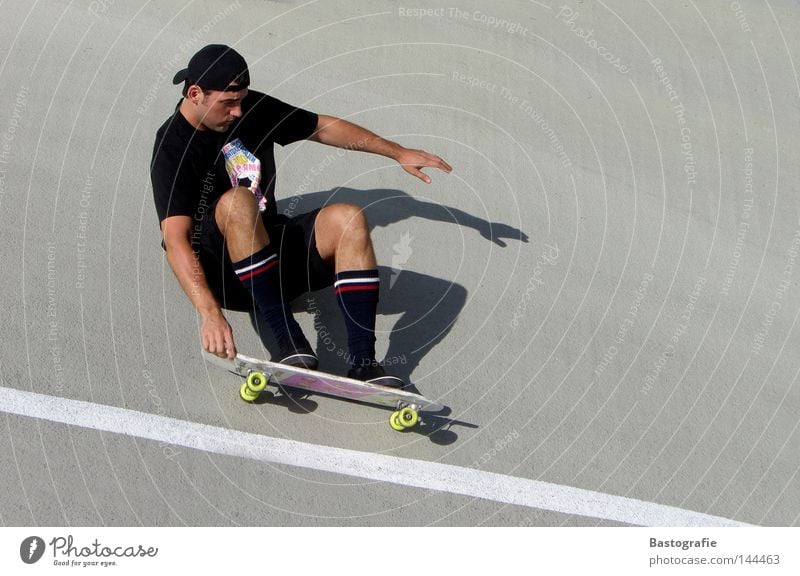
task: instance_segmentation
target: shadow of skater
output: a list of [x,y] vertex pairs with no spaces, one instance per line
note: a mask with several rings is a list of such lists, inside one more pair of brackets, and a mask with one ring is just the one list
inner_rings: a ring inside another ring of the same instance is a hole
[[[410,383],[410,377],[426,354],[448,334],[466,303],[467,289],[458,284],[409,270],[380,266],[381,290],[378,315],[400,316],[388,335],[388,350],[382,361],[388,372]],[[279,213],[294,216],[331,203],[345,202],[363,206],[371,228],[383,227],[414,217],[471,228],[499,246],[506,247],[505,238],[528,242],[528,236],[522,231],[505,224],[495,223],[473,216],[459,209],[417,199],[400,190],[336,188],[332,190],[305,194],[277,202]],[[343,319],[332,288],[300,296],[293,304],[293,311],[313,314],[317,337],[316,350],[320,363],[320,369],[337,374],[347,374],[347,337]],[[272,352],[277,348],[268,328],[264,327],[257,315],[251,313],[251,320],[266,349]],[[379,331],[376,335],[378,350],[383,348],[387,335]]]
[[[410,383],[410,376],[426,354],[447,335],[458,317],[466,302],[467,291],[462,285],[405,269],[394,277],[394,283],[390,286],[390,278],[395,271],[382,265],[379,269],[381,280],[381,289],[378,315],[399,317],[388,334],[389,345],[385,357],[379,359],[390,373]],[[311,292],[296,299],[292,305],[293,312],[312,314],[317,338],[315,349],[319,359],[321,371],[344,375],[347,371],[347,333],[335,295],[331,287],[315,292]],[[277,347],[273,337],[258,315],[250,312],[251,321],[266,349],[271,352],[276,351]],[[388,335],[378,329],[376,347],[380,350],[384,347]],[[307,334],[310,340],[313,335]]]
[[[389,279],[393,272],[391,268],[379,267],[381,290],[378,314],[385,316],[400,316],[388,333],[378,330],[376,334],[376,349],[382,350],[388,337],[388,348],[384,358],[378,358],[390,373],[410,383],[410,377],[424,356],[447,335],[458,317],[466,302],[467,290],[459,284],[406,270],[395,276],[396,280],[391,288]],[[343,374],[347,372],[347,333],[333,290],[324,289],[298,298],[293,305],[294,310],[312,314],[317,335],[316,350],[322,370]]]
[[349,188],[336,188],[331,190],[305,194],[278,201],[278,212],[290,216],[294,216],[328,204],[343,202],[350,203],[363,207],[371,228],[388,226],[409,218],[414,217],[475,229],[483,237],[501,247],[507,247],[505,240],[517,240],[527,243],[529,238],[524,232],[509,225],[490,221],[469,214],[460,209],[433,202],[418,199],[401,190],[383,189],[360,190]]

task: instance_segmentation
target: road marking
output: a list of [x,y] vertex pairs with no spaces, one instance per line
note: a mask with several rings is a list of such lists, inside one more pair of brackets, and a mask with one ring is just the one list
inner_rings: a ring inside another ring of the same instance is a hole
[[624,497],[452,465],[317,445],[237,431],[121,408],[0,387],[0,411],[12,414],[166,443],[207,452],[305,468],[413,487],[451,493],[514,505],[642,526],[747,526],[733,520]]

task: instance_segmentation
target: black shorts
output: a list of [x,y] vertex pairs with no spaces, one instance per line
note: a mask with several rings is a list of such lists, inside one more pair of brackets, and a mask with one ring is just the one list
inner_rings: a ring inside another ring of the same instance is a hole
[[[319,209],[291,218],[281,215],[264,220],[271,245],[276,248],[280,262],[280,275],[283,298],[287,303],[308,292],[333,285],[335,278],[334,268],[322,260],[317,250],[314,235],[314,226]],[[203,220],[200,241],[200,259],[209,287],[222,307],[229,310],[253,311],[254,303],[251,294],[242,284],[235,273],[224,242],[224,237],[217,227],[214,215],[215,204]]]

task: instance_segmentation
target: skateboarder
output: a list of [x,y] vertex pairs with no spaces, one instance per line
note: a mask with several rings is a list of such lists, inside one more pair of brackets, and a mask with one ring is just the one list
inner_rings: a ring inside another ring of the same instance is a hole
[[350,377],[391,386],[403,386],[402,381],[387,374],[376,361],[374,333],[379,284],[378,269],[365,215],[357,205],[334,204],[291,218],[277,213],[274,194],[276,173],[272,144],[285,145],[305,139],[333,146],[384,155],[397,161],[406,171],[429,183],[421,168],[434,167],[449,173],[452,169],[443,159],[424,151],[405,148],[345,120],[300,109],[249,88],[249,73],[245,58],[226,45],[209,45],[198,51],[172,81],[183,86],[183,96],[174,113],[157,131],[151,167],[151,180],[167,261],[201,317],[201,337],[203,349],[221,357],[233,358],[237,354],[232,331],[221,309],[256,310],[274,333],[281,351],[275,361],[315,369],[318,361],[288,304],[303,293],[333,285],[347,327]]

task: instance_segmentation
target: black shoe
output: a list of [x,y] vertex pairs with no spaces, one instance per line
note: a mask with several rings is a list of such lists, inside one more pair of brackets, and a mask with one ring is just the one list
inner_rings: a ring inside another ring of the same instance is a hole
[[367,365],[354,367],[348,372],[348,377],[354,379],[370,383],[393,388],[403,388],[405,384],[402,379],[387,374],[382,366],[376,362]]
[[312,370],[316,370],[318,366],[318,358],[310,347],[303,346],[298,348],[290,348],[282,351],[274,361],[278,363],[290,366]]

